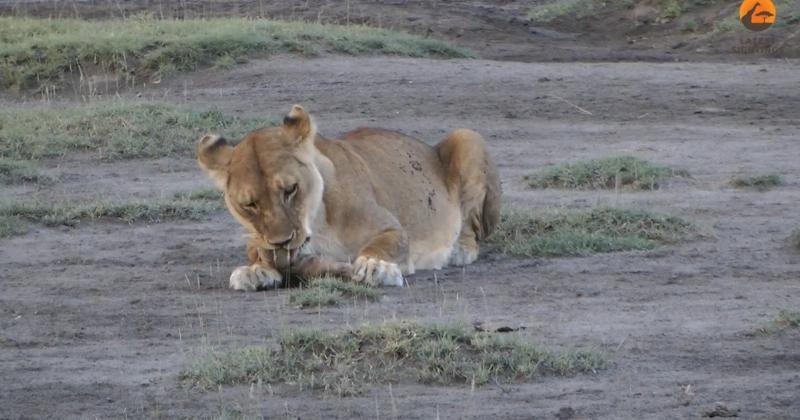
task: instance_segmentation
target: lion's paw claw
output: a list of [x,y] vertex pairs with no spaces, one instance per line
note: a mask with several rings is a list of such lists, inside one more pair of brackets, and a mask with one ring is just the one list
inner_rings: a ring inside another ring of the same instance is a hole
[[397,264],[370,257],[361,256],[357,258],[353,265],[353,270],[352,281],[364,283],[374,286],[383,286],[402,287],[404,283],[402,272]]

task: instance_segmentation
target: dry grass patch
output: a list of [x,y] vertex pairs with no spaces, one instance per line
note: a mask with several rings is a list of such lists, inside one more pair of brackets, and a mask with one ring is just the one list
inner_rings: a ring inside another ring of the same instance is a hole
[[111,74],[128,83],[143,82],[179,71],[186,71],[205,66],[229,67],[250,57],[264,57],[278,53],[292,53],[311,55],[324,51],[356,55],[394,55],[420,57],[472,57],[472,52],[440,40],[391,30],[361,26],[346,26],[240,18],[185,19],[156,19],[145,15],[126,19],[91,20],[0,17],[0,88],[14,87],[19,89],[40,88],[48,89],[62,84],[66,76],[87,76],[98,73]]
[[0,184],[10,185],[27,183],[44,184],[49,184],[55,182],[55,178],[40,171],[33,163],[26,161],[20,161],[0,158]]
[[380,295],[377,289],[357,283],[343,281],[339,279],[330,277],[312,279],[307,286],[292,290],[289,295],[289,303],[303,307],[313,307],[338,305],[348,301],[359,300],[376,301],[380,299]]
[[738,188],[751,188],[760,191],[766,191],[774,187],[782,185],[783,181],[780,175],[776,174],[765,174],[761,175],[747,176],[736,177],[731,181],[731,185]]
[[610,208],[596,208],[587,210],[537,211],[517,209],[505,210],[502,214],[499,226],[488,241],[498,246],[502,252],[512,255],[529,257],[538,256],[575,256],[614,251],[651,249],[661,244],[675,242],[687,236],[692,230],[692,224],[677,217],[642,210]]
[[371,384],[394,382],[410,379],[426,384],[463,385],[526,380],[542,375],[567,375],[592,372],[605,367],[607,363],[603,355],[592,351],[570,350],[545,350],[523,337],[477,332],[464,326],[423,325],[412,323],[392,323],[379,326],[366,326],[356,330],[341,332],[326,332],[314,329],[300,329],[282,333],[275,347],[252,347],[220,352],[211,352],[198,358],[179,375],[187,386],[208,390],[227,385],[238,385],[288,383],[304,388],[319,389],[339,395],[356,395]]
[[17,109],[9,108],[0,110],[0,158],[27,160],[61,156],[74,152],[94,152],[101,159],[158,158],[168,156],[191,156],[198,138],[205,133],[223,131],[234,140],[255,129],[276,124],[277,118],[242,118],[226,114],[214,109],[199,112],[170,105],[162,104],[116,101],[75,106],[59,109]]
[[535,188],[592,189],[616,189],[627,188],[639,190],[653,190],[661,187],[668,178],[676,176],[688,176],[688,172],[659,165],[631,156],[616,156],[575,162],[545,169],[524,177],[530,187]]
[[180,198],[176,199],[163,199],[128,201],[117,201],[99,200],[86,202],[66,201],[49,202],[42,200],[20,202],[0,203],[0,237],[6,237],[25,233],[31,223],[47,226],[75,226],[84,220],[111,219],[129,223],[143,222],[148,223],[158,223],[165,219],[190,220],[201,220],[210,214],[222,208],[221,203],[212,200]]

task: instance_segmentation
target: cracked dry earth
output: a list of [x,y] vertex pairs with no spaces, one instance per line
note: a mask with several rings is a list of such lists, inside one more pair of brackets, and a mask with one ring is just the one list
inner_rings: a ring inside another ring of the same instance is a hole
[[[301,309],[289,305],[286,291],[236,293],[226,289],[229,272],[245,260],[241,228],[224,210],[204,222],[173,222],[150,225],[97,222],[61,229],[41,229],[0,242],[0,418],[88,418],[211,416],[232,408],[248,415],[297,418],[514,418],[651,419],[698,418],[720,401],[746,419],[792,419],[800,413],[800,329],[788,329],[772,334],[751,334],[774,319],[780,309],[800,309],[800,254],[787,246],[786,237],[800,225],[800,162],[797,143],[800,126],[800,68],[795,60],[733,64],[710,63],[534,64],[472,60],[328,57],[309,59],[283,57],[253,62],[225,73],[208,70],[166,81],[156,88],[122,94],[250,115],[280,116],[295,102],[314,112],[321,133],[332,136],[364,124],[397,129],[432,143],[457,126],[477,129],[486,137],[503,179],[506,205],[538,208],[587,207],[599,204],[647,207],[680,215],[699,226],[697,239],[648,251],[623,252],[576,258],[519,259],[489,253],[467,268],[423,271],[409,278],[409,288],[383,290],[380,303],[353,302],[337,307]],[[409,319],[424,322],[474,321],[526,327],[521,333],[551,347],[567,346],[605,351],[613,364],[597,374],[538,378],[526,383],[440,387],[407,382],[374,386],[359,396],[342,398],[284,386],[255,389],[245,386],[202,392],[180,388],[176,375],[193,353],[207,346],[225,348],[269,342],[278,330],[302,325],[336,329],[390,319]],[[64,175],[65,182],[37,191],[29,187],[6,188],[10,197],[154,197],[211,185],[191,158],[98,163],[78,157],[46,162],[50,172]],[[613,154],[630,154],[687,170],[693,175],[651,192],[528,190],[520,178],[543,165]],[[781,172],[786,184],[765,193],[729,187],[733,175]]]

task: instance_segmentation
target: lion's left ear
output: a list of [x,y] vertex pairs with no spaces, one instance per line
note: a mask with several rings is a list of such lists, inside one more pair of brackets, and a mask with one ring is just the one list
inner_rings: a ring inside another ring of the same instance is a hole
[[220,189],[224,190],[227,180],[227,169],[233,154],[233,147],[222,137],[218,135],[205,135],[198,143],[196,147],[198,162]]
[[316,135],[316,126],[310,114],[300,105],[294,105],[288,114],[284,117],[283,124],[283,129],[295,137],[298,144],[303,143],[309,140],[313,141],[313,140]]

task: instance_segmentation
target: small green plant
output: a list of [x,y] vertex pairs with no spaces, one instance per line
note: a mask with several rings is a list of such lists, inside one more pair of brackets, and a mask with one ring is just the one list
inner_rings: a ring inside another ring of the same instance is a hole
[[159,78],[178,71],[188,71],[211,65],[227,67],[247,57],[264,57],[279,53],[292,53],[306,55],[327,52],[361,55],[392,55],[422,57],[473,57],[473,52],[436,39],[390,30],[356,25],[344,26],[243,18],[181,19],[157,19],[145,15],[128,19],[89,20],[67,19],[38,19],[19,17],[0,17],[0,88],[14,87],[21,89],[61,86],[68,75],[91,76],[90,71],[115,76],[127,83],[145,82],[151,77]]
[[33,163],[26,161],[20,161],[0,158],[0,183],[9,185],[27,183],[48,184],[55,182],[56,178],[42,173]]
[[542,256],[553,257],[570,255],[575,256],[614,251],[651,249],[661,244],[675,242],[687,236],[692,229],[691,224],[677,217],[654,213],[643,210],[604,208],[597,208],[589,210],[564,210],[552,212],[539,212],[517,209],[505,210],[501,215],[500,224],[488,240],[506,254],[525,257]]
[[752,188],[761,191],[766,191],[774,187],[782,185],[783,181],[780,175],[776,174],[763,174],[765,175],[746,176],[736,177],[731,181],[731,185],[738,188]]
[[742,30],[744,27],[740,22],[738,16],[738,9],[737,13],[718,20],[714,24],[714,26],[712,31],[712,35],[719,35],[731,32],[738,30]]
[[524,178],[532,188],[598,189],[611,189],[624,187],[642,190],[650,190],[659,188],[667,178],[675,176],[688,176],[688,172],[654,164],[632,156],[617,156],[612,157],[580,161],[545,169]]
[[693,33],[697,31],[698,31],[698,29],[702,27],[702,22],[697,19],[692,19],[685,21],[681,26],[681,32],[688,33]]
[[31,160],[50,157],[57,157],[76,152],[94,152],[103,160],[192,155],[197,141],[202,135],[211,132],[220,132],[232,139],[237,139],[255,129],[276,124],[277,118],[243,118],[229,115],[215,109],[200,112],[164,104],[144,103],[133,103],[122,101],[114,101],[83,105],[60,109],[0,109],[0,158]]
[[684,0],[660,0],[657,2],[658,10],[657,22],[662,23],[666,23],[680,16],[686,9],[686,5]]
[[296,289],[291,291],[289,295],[289,302],[297,306],[308,307],[338,305],[342,303],[346,300],[359,299],[374,301],[380,300],[380,295],[376,289],[365,285],[351,282],[346,282],[336,278],[330,277],[324,277],[320,278],[312,279],[306,287]]
[[593,372],[606,366],[605,356],[596,352],[579,350],[546,350],[521,337],[478,332],[461,325],[423,325],[412,323],[391,323],[378,326],[365,326],[356,330],[336,333],[312,329],[296,329],[280,334],[276,347],[251,347],[220,352],[209,352],[199,357],[180,373],[180,378],[185,385],[207,390],[226,385],[244,385],[256,383],[288,383],[341,395],[357,394],[370,384],[391,382],[406,377],[414,378],[421,383],[446,385],[450,384],[481,385],[490,382],[527,380],[540,375],[568,375]]

